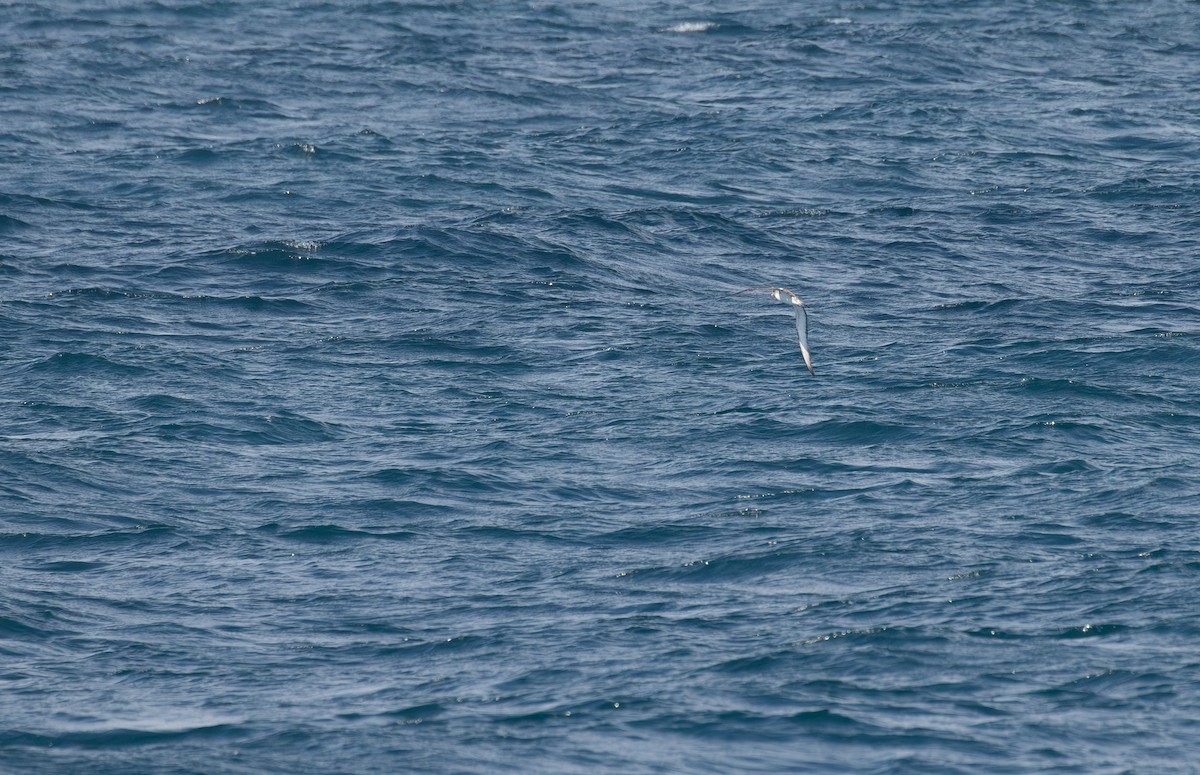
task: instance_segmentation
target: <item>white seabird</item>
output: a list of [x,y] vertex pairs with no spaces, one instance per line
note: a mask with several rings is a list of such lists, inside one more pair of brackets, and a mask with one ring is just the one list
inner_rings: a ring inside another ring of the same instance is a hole
[[755,286],[736,292],[741,293],[753,291],[769,291],[775,300],[792,304],[795,315],[799,345],[804,360],[810,374],[815,376],[810,352],[808,346],[808,321],[806,305],[796,294],[784,288],[769,286]]

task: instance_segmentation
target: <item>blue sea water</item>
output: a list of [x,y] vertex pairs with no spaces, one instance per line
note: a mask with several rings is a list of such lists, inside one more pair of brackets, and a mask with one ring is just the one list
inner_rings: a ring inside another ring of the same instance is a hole
[[[89,1],[0,4],[0,773],[734,773],[1187,773],[1200,771],[1200,11],[1195,2],[628,2]],[[790,310],[749,285],[784,285],[807,300],[816,378],[803,369]]]

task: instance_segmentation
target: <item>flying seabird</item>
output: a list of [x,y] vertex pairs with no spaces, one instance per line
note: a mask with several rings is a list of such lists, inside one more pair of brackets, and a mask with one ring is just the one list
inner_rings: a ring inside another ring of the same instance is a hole
[[757,286],[744,289],[737,294],[753,291],[769,291],[775,300],[792,304],[795,315],[799,345],[805,363],[811,375],[815,376],[810,352],[808,346],[807,336],[808,322],[806,305],[796,294],[784,288],[768,286]]

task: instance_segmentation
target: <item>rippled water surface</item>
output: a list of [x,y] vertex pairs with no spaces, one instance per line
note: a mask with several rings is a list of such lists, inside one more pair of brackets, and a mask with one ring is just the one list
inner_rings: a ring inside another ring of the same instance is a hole
[[[96,773],[454,773],[539,772],[1188,773],[1199,756],[1200,462],[1200,17],[1193,2],[698,3],[97,2],[0,3],[0,771]],[[786,286],[807,301],[816,378],[803,368],[790,308],[741,287]]]

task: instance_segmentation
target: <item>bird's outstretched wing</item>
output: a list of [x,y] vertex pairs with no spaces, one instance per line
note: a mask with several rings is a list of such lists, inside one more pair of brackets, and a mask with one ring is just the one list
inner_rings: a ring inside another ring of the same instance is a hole
[[797,302],[799,301],[799,297],[791,291],[780,287],[772,286],[755,286],[740,290],[735,292],[734,295],[738,295],[744,293],[754,291],[767,291],[772,293],[779,292],[788,296]]
[[806,308],[803,303],[796,303],[794,307],[799,344],[800,349],[807,368],[812,376],[815,376],[811,355],[808,346],[808,321]]

